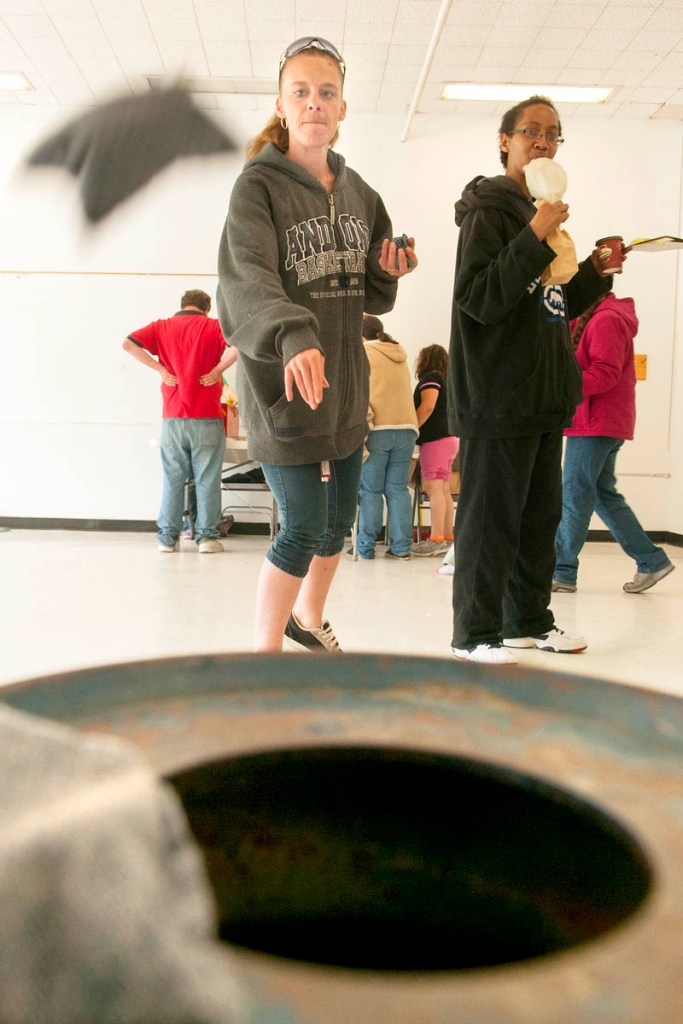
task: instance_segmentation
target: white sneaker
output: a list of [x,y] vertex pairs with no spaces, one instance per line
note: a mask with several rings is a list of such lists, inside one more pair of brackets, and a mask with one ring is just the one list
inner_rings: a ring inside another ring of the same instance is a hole
[[447,563],[445,563],[440,566],[438,570],[438,574],[444,576],[454,576],[454,565]]
[[556,653],[579,653],[587,648],[587,642],[583,637],[569,636],[560,629],[554,628],[546,633],[537,635],[513,638],[505,638],[503,642],[504,646],[514,648],[531,648],[535,647],[541,650]]
[[451,646],[452,653],[456,658],[484,664],[505,664],[510,665],[518,663],[516,659],[510,655],[505,651],[500,643],[483,643],[468,648],[460,649]]
[[225,551],[223,545],[218,539],[207,539],[209,538],[200,540],[198,547],[199,553],[217,553]]
[[174,545],[166,545],[159,543],[158,548],[160,552],[165,553],[171,553],[179,551],[179,541],[176,541]]

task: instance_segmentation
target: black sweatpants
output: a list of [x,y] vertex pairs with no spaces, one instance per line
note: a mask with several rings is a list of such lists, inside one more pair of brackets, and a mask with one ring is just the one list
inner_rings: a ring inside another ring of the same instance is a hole
[[561,459],[563,430],[526,437],[495,439],[460,439],[460,489],[455,522],[453,596],[454,625],[452,645],[459,648],[516,637],[547,632],[554,627],[554,617],[549,607],[555,560],[555,533],[561,517],[562,503]]

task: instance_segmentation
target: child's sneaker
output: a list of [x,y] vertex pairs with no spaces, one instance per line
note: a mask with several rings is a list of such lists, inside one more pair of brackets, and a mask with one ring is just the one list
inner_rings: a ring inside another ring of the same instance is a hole
[[449,563],[445,563],[440,566],[438,570],[438,574],[444,576],[454,576],[454,565]]
[[292,612],[284,632],[285,637],[298,647],[309,652],[342,653],[338,641],[328,620],[323,620],[321,627],[305,628],[296,618]]

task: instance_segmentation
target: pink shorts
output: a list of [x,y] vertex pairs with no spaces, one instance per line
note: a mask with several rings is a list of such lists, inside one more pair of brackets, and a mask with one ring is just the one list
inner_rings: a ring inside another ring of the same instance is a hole
[[445,481],[450,480],[453,462],[459,450],[459,438],[452,436],[447,436],[438,440],[424,443],[420,447],[420,469],[423,480],[432,480],[439,479]]

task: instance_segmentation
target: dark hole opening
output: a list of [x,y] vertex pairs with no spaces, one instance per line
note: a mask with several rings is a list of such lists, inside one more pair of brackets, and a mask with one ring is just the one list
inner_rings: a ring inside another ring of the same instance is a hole
[[171,777],[204,855],[219,910],[221,938],[230,943],[291,959],[359,969],[411,971],[459,970],[514,962],[553,953],[593,939],[624,921],[646,899],[652,876],[642,848],[616,821],[594,806],[555,786],[474,760],[389,748],[328,747],[281,750],[207,763]]

